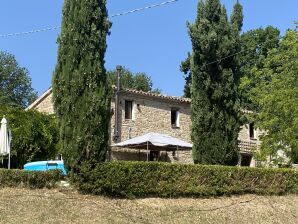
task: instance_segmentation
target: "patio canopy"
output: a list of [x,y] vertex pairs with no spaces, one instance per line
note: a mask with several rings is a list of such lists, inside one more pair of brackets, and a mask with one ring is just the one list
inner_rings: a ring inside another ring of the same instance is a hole
[[147,134],[130,139],[113,145],[111,146],[113,147],[129,148],[140,149],[145,149],[156,150],[165,151],[184,150],[191,150],[192,146],[193,145],[189,143],[179,139],[172,137],[168,135],[156,133],[147,133]]

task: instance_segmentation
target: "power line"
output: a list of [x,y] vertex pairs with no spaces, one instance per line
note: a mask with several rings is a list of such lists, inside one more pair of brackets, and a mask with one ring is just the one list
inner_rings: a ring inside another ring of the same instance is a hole
[[[173,3],[180,1],[178,0],[171,0],[151,5],[140,8],[139,8],[124,12],[111,15],[110,18],[119,17],[117,16],[122,16],[138,12],[154,8],[159,7]],[[0,34],[0,38],[4,38],[16,36],[32,34],[36,33],[49,31],[56,30],[61,28],[61,26],[55,26],[53,27],[48,27],[40,29],[37,29],[29,31],[21,32],[6,34]]]
[[[237,55],[245,52],[253,51],[255,49],[251,50],[253,49],[245,49],[247,50],[242,50],[233,54],[227,56],[211,62],[207,63],[202,65],[202,67],[205,67],[211,64],[217,63],[221,62],[221,61],[226,59]],[[267,44],[271,42],[275,41],[278,39],[272,39],[268,41]],[[278,40],[282,40],[281,39],[285,37],[279,37]],[[262,44],[260,45],[261,47],[262,45]],[[264,44],[266,43],[262,43]]]
[[111,18],[119,16],[121,16],[137,12],[142,11],[149,9],[151,9],[157,7],[158,7],[172,3],[179,1],[177,0],[171,0],[157,4],[155,4],[141,8],[136,9],[125,12],[112,15]]
[[32,31],[19,32],[15,33],[5,34],[0,35],[0,38],[3,38],[15,36],[26,35],[36,33],[55,30],[62,28],[60,26],[56,26],[54,27],[49,27],[41,29],[31,30]]

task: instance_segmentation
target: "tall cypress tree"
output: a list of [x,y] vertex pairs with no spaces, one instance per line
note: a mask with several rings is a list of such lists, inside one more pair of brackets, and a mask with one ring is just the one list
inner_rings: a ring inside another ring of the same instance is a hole
[[243,24],[243,17],[244,19],[243,12],[243,8],[241,4],[240,4],[238,0],[237,1],[235,5],[234,4],[233,12],[231,16],[231,21],[232,25],[234,25],[236,29],[240,32],[242,28]]
[[193,51],[191,59],[191,66],[192,80],[191,91],[192,105],[191,110],[192,130],[193,152],[193,158],[195,163],[208,164],[216,164],[233,165],[237,164],[239,154],[237,146],[237,139],[240,127],[240,109],[238,97],[238,88],[240,76],[238,59],[235,54],[240,50],[239,41],[239,25],[234,27],[233,22],[228,21],[226,10],[220,3],[220,0],[201,0],[198,4],[198,13],[197,18],[194,24],[189,24],[189,33],[191,38]]
[[55,111],[59,124],[61,145],[66,166],[76,174],[82,165],[86,165],[90,168],[94,167],[98,162],[105,160],[108,148],[110,113],[110,87],[107,83],[106,71],[104,65],[104,57],[106,49],[106,37],[109,31],[110,26],[106,6],[106,0],[65,0],[63,10],[62,28],[60,37],[58,39],[59,48],[58,51],[58,60],[53,77],[53,98]]

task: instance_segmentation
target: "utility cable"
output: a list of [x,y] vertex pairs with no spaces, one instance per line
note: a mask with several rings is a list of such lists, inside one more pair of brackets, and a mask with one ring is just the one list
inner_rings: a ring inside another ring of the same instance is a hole
[[[160,3],[151,5],[140,8],[139,8],[124,12],[111,15],[110,18],[119,17],[117,16],[122,16],[138,12],[162,6],[177,2],[180,0],[170,0]],[[0,38],[4,38],[16,36],[32,34],[36,33],[49,31],[56,30],[61,28],[61,26],[55,26],[53,27],[48,27],[40,29],[31,30],[31,31],[20,32],[5,34],[0,34]]]

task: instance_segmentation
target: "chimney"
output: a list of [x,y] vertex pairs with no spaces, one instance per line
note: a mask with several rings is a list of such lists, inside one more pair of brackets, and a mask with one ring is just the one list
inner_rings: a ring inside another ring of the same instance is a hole
[[119,124],[118,126],[119,118],[119,92],[121,89],[121,80],[122,66],[119,65],[116,67],[117,73],[116,81],[117,87],[115,94],[115,114],[114,112],[115,117],[114,134],[113,138],[114,142],[116,142],[118,141],[120,136],[119,131]]

